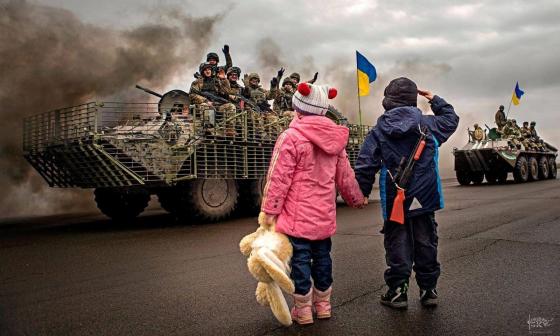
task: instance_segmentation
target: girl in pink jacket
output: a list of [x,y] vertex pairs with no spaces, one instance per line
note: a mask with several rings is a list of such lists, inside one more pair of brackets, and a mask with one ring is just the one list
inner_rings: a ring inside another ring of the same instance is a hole
[[328,99],[334,98],[338,92],[334,89],[300,82],[292,101],[293,108],[297,113],[287,130],[282,133],[277,140],[270,164],[261,210],[267,214],[267,221],[276,221],[276,231],[286,234],[293,246],[293,254],[291,262],[291,277],[295,283],[294,306],[291,311],[293,320],[300,324],[313,323],[312,306],[314,306],[318,318],[329,318],[331,314],[330,297],[332,290],[331,236],[336,232],[336,194],[337,190],[348,204],[354,207],[361,207],[367,203],[356,181],[345,150],[349,134],[347,127],[337,125],[325,116],[328,106]]

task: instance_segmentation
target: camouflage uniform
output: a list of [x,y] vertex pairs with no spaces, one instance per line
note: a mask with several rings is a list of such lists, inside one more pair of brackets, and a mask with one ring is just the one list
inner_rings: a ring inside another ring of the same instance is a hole
[[502,133],[504,138],[508,139],[508,142],[512,148],[520,148],[522,143],[518,141],[518,138],[522,135],[519,129],[520,128],[515,125],[513,120],[507,120],[506,124],[503,128]]
[[530,125],[530,126],[529,130],[530,128],[531,137],[535,139],[539,139],[538,135],[535,128],[536,124],[533,120]]
[[534,145],[532,141],[531,140],[531,136],[527,121],[526,123],[525,121],[523,124],[523,126],[521,129],[521,136],[522,140],[521,141],[522,143],[526,149],[534,149]]
[[543,151],[546,149],[545,146],[544,141],[539,137],[535,128],[536,122],[532,121],[530,124],[529,131],[531,140],[533,144],[535,150],[539,150]]
[[505,106],[501,105],[495,115],[495,122],[499,131],[500,131],[503,129],[507,122],[506,117],[504,111],[504,107]]
[[[224,99],[228,99],[227,98],[231,89],[228,80],[224,78],[222,79],[215,76],[205,77],[203,71],[208,67],[208,63],[204,63],[200,68],[200,70],[202,77],[192,82],[189,97],[191,102],[196,105],[200,110],[209,110],[215,108],[216,112],[219,112],[216,119],[230,119],[236,114],[236,107],[231,103],[226,103],[219,101],[212,101],[212,100],[192,91],[197,91],[203,93],[209,93]],[[230,120],[226,126],[226,135],[234,135],[235,131],[235,120]],[[224,129],[223,125],[220,129]]]
[[[273,105],[273,111],[282,116],[284,112],[289,111],[293,111],[292,104],[292,98],[295,91],[295,86],[290,78],[285,78],[282,84],[282,88],[279,90],[278,94],[274,100]],[[291,86],[291,88],[287,88],[286,86]]]
[[[232,96],[241,96],[243,91],[244,87],[240,85],[237,81],[238,80],[232,80],[229,76],[235,73],[239,77],[241,73],[241,70],[237,67],[232,67],[227,70],[226,76],[228,80],[230,86],[229,95]],[[235,97],[231,97],[233,101],[238,100],[232,98],[236,98]]]
[[268,104],[268,100],[275,99],[279,91],[277,85],[273,85],[274,79],[271,83],[271,90],[265,90],[260,84],[252,85],[250,80],[257,79],[260,83],[260,78],[258,74],[254,73],[250,73],[244,80],[245,87],[244,96],[247,98],[260,108],[262,115],[257,116],[260,118],[264,116],[265,123],[272,126],[265,125],[265,132],[268,133],[262,135],[270,135],[273,133],[277,133],[281,132],[281,127],[277,123],[279,119],[277,115],[270,109],[270,105]]

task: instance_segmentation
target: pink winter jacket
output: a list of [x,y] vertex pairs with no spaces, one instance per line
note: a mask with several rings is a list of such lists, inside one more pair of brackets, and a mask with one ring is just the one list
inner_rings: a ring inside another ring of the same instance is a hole
[[337,189],[348,204],[355,207],[363,203],[363,196],[356,180],[345,150],[349,134],[348,128],[337,125],[327,117],[319,116],[300,116],[294,118],[289,127],[277,139],[270,165],[261,208],[267,214],[278,215],[276,231],[295,237],[317,240],[326,239],[336,232],[336,207],[335,198]]

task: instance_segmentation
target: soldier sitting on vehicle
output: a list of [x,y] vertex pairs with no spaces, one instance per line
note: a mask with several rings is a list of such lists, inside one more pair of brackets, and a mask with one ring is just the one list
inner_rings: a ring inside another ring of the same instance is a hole
[[529,128],[529,123],[525,120],[521,129],[521,135],[520,140],[525,148],[525,149],[530,150],[534,150],[535,148],[534,143],[531,139],[531,136]]
[[[223,68],[226,73],[228,69],[232,67],[232,59],[229,50],[229,45],[224,45],[223,49],[222,50],[225,56],[226,60],[226,65],[222,67],[218,66],[219,61],[219,57],[217,53],[213,52],[208,53],[206,58],[206,62],[212,65],[213,69],[213,73],[215,74],[218,72],[219,68]],[[194,74],[194,77],[198,79],[202,75],[198,72]]]
[[536,124],[536,122],[535,121],[531,121],[529,129],[530,131],[531,137],[535,139],[535,140],[539,139],[539,137],[537,133],[535,128]]
[[517,125],[516,119],[512,119],[512,123],[513,127],[518,134],[521,135],[521,129],[518,124]]
[[190,94],[189,96],[191,103],[196,104],[198,109],[207,110],[215,108],[215,110],[223,115],[218,115],[219,119],[224,119],[229,120],[226,126],[225,136],[235,136],[235,130],[234,126],[235,120],[231,118],[235,115],[236,110],[234,105],[228,102],[227,98],[229,97],[230,87],[229,83],[225,76],[223,69],[219,69],[219,72],[214,76],[212,72],[214,67],[209,63],[202,63],[199,69],[202,77],[197,79],[191,84]]
[[476,123],[473,125],[474,129],[473,131],[469,131],[469,134],[471,138],[474,141],[481,141],[485,139],[485,135],[484,130],[477,124],[479,123]]
[[278,72],[276,77],[271,80],[271,85],[270,90],[265,90],[260,84],[260,79],[259,75],[255,73],[251,73],[245,76],[243,81],[245,85],[243,96],[249,99],[253,104],[257,106],[261,113],[263,113],[267,124],[272,124],[272,128],[269,128],[268,131],[274,131],[277,133],[281,132],[281,128],[278,124],[278,117],[272,110],[268,101],[275,98],[278,94],[279,89],[278,84],[284,72],[282,67]]
[[243,91],[244,87],[239,84],[238,81],[241,73],[241,69],[239,67],[235,66],[228,69],[226,73],[227,78],[229,82],[230,87],[230,91],[229,92],[231,100],[236,101],[238,101],[238,97],[241,96]]
[[526,138],[530,138],[531,134],[530,135],[529,123],[526,121],[524,121],[522,126],[521,131],[522,136]]
[[293,111],[292,105],[292,101],[293,95],[296,89],[296,85],[291,78],[285,78],[282,83],[282,88],[280,88],[279,92],[274,100],[273,105],[273,111],[279,115],[284,116],[292,115]]
[[521,148],[521,144],[518,140],[521,134],[518,127],[516,128],[514,125],[514,120],[510,119],[508,119],[502,131],[502,138],[508,140],[508,144],[509,144],[511,148],[516,148],[520,149]]

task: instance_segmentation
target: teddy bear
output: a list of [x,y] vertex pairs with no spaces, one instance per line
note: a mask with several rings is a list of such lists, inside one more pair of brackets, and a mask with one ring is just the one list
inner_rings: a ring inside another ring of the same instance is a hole
[[284,296],[282,290],[289,294],[293,294],[295,290],[294,285],[289,276],[290,269],[289,264],[292,254],[292,246],[286,235],[275,231],[275,222],[267,221],[266,213],[260,212],[258,219],[259,226],[256,231],[244,237],[240,242],[240,249],[242,254],[248,257],[247,265],[250,272],[258,282],[255,295],[257,302],[264,306],[269,305],[274,315],[281,324],[288,326],[292,325],[292,320],[289,309]]

